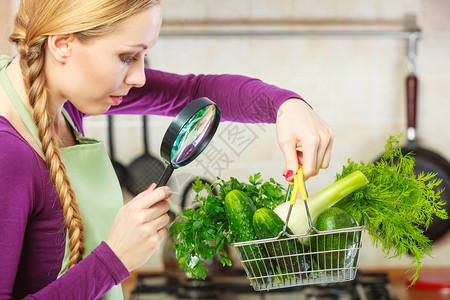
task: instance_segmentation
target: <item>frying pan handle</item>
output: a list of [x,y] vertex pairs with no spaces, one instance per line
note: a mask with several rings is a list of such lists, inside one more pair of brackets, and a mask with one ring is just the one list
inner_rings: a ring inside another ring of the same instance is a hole
[[109,145],[110,157],[113,161],[114,159],[114,155],[113,138],[113,126],[112,115],[108,115],[108,137]]
[[143,121],[143,137],[144,149],[145,153],[149,153],[148,142],[148,138],[147,121],[147,117],[146,115],[142,115]]
[[414,73],[412,73],[407,76],[406,81],[406,86],[407,108],[407,115],[408,137],[409,140],[413,140],[416,136],[410,137],[409,131],[415,131],[416,127],[417,107],[417,97],[418,79]]

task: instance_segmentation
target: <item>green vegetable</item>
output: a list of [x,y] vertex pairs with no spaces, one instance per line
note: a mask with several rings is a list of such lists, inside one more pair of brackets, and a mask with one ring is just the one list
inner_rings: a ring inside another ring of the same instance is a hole
[[[229,226],[235,238],[236,242],[240,242],[257,240],[258,238],[253,226],[253,216],[256,210],[254,203],[241,191],[237,190],[233,190],[228,192],[225,198],[225,211],[229,221]],[[267,257],[267,251],[262,245],[258,244],[256,245],[245,245],[240,248],[240,252],[243,260],[249,260]],[[250,270],[254,277],[266,276],[273,273],[272,266],[266,261],[259,260],[257,261],[251,261],[247,263],[247,268]]]
[[421,261],[425,255],[431,255],[431,243],[418,226],[423,225],[426,229],[431,222],[433,215],[443,219],[449,218],[443,208],[445,203],[440,198],[441,190],[434,191],[442,180],[435,178],[437,174],[433,173],[415,175],[414,170],[415,161],[413,154],[403,155],[398,141],[401,135],[389,137],[385,147],[385,152],[380,161],[366,164],[362,162],[358,164],[348,159],[348,165],[343,167],[341,174],[336,175],[338,180],[358,170],[363,172],[370,182],[345,198],[336,205],[351,213],[356,220],[362,220],[374,244],[382,250],[389,257],[398,257],[405,254],[410,253],[414,256],[410,269],[417,266],[412,284],[417,280],[419,270],[422,265]]
[[233,190],[228,192],[225,198],[225,211],[227,215],[229,223],[230,228],[237,242],[249,241],[257,239],[252,223],[253,216],[256,210],[254,203],[241,191],[237,190]]
[[[212,259],[213,255],[218,254],[223,265],[231,266],[231,261],[228,257],[226,252],[223,246],[229,245],[233,242],[234,236],[230,229],[230,225],[227,217],[225,213],[225,197],[227,193],[233,190],[239,190],[246,194],[252,201],[257,208],[264,207],[272,208],[284,201],[285,197],[285,188],[271,177],[269,181],[262,181],[260,172],[249,177],[249,183],[242,182],[232,177],[227,181],[218,178],[217,182],[211,185],[205,184],[198,178],[193,184],[193,189],[196,194],[193,203],[196,206],[201,205],[196,210],[189,208],[179,214],[171,225],[169,232],[173,235],[174,242],[170,246],[175,249],[180,268],[184,269],[195,278],[206,279],[207,266],[203,260]],[[219,195],[215,196],[212,190],[219,188]]]
[[[175,249],[180,268],[184,269],[195,278],[200,278],[205,279],[208,270],[204,260],[211,260],[214,255],[219,254],[220,260],[223,265],[231,266],[231,261],[228,257],[224,248],[225,244],[231,244],[233,238],[229,230],[229,223],[225,213],[224,204],[224,200],[216,196],[211,192],[217,187],[217,183],[211,186],[203,183],[198,177],[193,184],[193,190],[197,193],[193,202],[195,204],[202,204],[195,210],[191,208],[185,210],[179,214],[171,225],[169,232],[173,235],[174,243],[170,246]],[[207,196],[200,196],[200,192],[206,192]]]
[[[305,273],[309,270],[311,265],[309,259],[301,254],[309,251],[300,242],[298,239],[287,239],[288,237],[283,234],[280,238],[286,240],[268,243],[264,244],[271,257],[280,257],[272,259],[272,264],[279,274],[288,274],[304,272]],[[253,227],[259,239],[264,239],[277,237],[279,233],[283,230],[285,223],[278,215],[268,208],[260,208],[253,214]],[[293,275],[277,278],[278,280],[285,279],[294,278]],[[288,226],[285,232],[293,236],[293,233]]]
[[[313,220],[322,212],[335,204],[346,196],[365,185],[368,181],[361,171],[355,171],[345,176],[319,192],[308,198],[308,206],[311,218]],[[304,234],[307,233],[309,227],[308,218],[303,201],[297,200],[296,204],[293,206],[289,222],[289,226],[296,235]],[[288,201],[274,208],[274,212],[283,220],[285,220],[287,215],[290,204]]]
[[[308,205],[313,219],[330,206],[340,207],[351,214],[355,220],[361,220],[376,246],[392,258],[408,253],[415,256],[410,268],[417,267],[412,285],[418,277],[422,258],[426,255],[431,255],[431,242],[423,233],[419,226],[428,227],[434,216],[444,219],[448,217],[443,207],[445,203],[440,198],[441,190],[434,191],[441,183],[434,173],[414,175],[414,158],[412,154],[402,155],[398,140],[400,136],[392,136],[387,141],[385,153],[380,161],[375,163],[356,163],[350,160],[341,173],[336,176],[336,182],[308,199]],[[222,263],[228,265],[232,265],[223,248],[227,244],[231,244],[234,238],[229,221],[225,213],[224,203],[226,194],[233,190],[240,190],[255,204],[256,208],[266,207],[272,209],[285,221],[289,203],[281,204],[285,198],[285,189],[273,180],[264,183],[260,178],[260,173],[250,177],[250,184],[240,182],[235,178],[225,181],[221,179],[214,185],[202,185],[199,179],[194,185],[194,191],[198,193],[194,202],[202,204],[198,210],[186,209],[176,218],[170,230],[174,235],[175,242],[173,246],[176,250],[180,266],[195,277],[205,278],[207,269],[202,259],[211,259],[213,255],[219,253]],[[297,201],[293,208],[289,226],[295,234],[304,234],[309,228],[303,201]],[[219,196],[212,195],[211,190],[216,187],[220,188]],[[197,264],[192,264],[192,257],[201,258]],[[206,191],[208,196],[199,196],[200,191]]]
[[[353,267],[352,262],[354,262],[358,251],[352,250],[347,251],[346,249],[353,248],[353,249],[357,248],[360,238],[359,233],[351,232],[341,232],[343,233],[328,234],[324,235],[320,234],[318,236],[312,235],[310,239],[310,244],[312,252],[320,252],[316,257],[316,259],[321,269],[327,269],[346,268]],[[342,209],[336,207],[332,207],[327,209],[318,216],[314,222],[314,226],[317,230],[322,231],[355,227],[359,225],[350,214]]]
[[249,184],[238,181],[236,178],[231,177],[229,181],[225,181],[219,178],[220,190],[219,196],[223,199],[231,190],[240,190],[250,198],[255,205],[256,209],[263,207],[271,209],[284,202],[286,190],[282,185],[278,183],[272,178],[265,182],[261,178],[261,173],[257,173],[254,175],[249,177]]

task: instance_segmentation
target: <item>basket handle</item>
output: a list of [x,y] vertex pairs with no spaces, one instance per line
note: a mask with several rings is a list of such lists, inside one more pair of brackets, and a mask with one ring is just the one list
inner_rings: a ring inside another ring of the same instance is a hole
[[308,221],[311,229],[313,228],[311,219],[309,211],[307,204],[307,199],[308,197],[304,181],[303,174],[303,169],[301,164],[299,168],[294,176],[293,183],[289,183],[289,186],[286,195],[287,198],[292,187],[292,190],[289,201],[290,204],[285,223],[282,232],[280,232],[280,235],[286,232],[292,209],[296,201],[298,195],[298,191],[300,190],[300,194],[303,201],[304,202],[308,217]]
[[[294,179],[297,183],[297,190],[300,190],[300,194],[305,206],[305,209],[307,213],[308,221],[310,229],[314,229],[311,218],[307,201],[308,196],[303,176],[303,170],[302,165],[300,165],[296,175],[295,175]],[[295,203],[295,198],[294,200],[294,205]]]
[[303,169],[301,164],[296,174],[294,175],[293,184],[293,188],[290,199],[290,204],[293,205],[297,202],[296,201],[298,195],[298,191],[300,191],[300,193],[302,200],[306,200],[307,198],[307,194],[304,181],[303,174]]

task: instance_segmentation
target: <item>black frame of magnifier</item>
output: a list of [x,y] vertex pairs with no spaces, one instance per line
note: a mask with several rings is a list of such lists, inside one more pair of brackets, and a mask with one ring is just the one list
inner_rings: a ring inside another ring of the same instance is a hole
[[[160,154],[164,161],[166,162],[167,166],[164,172],[158,182],[157,187],[164,185],[166,185],[174,169],[186,165],[195,159],[207,146],[214,135],[219,125],[221,116],[220,108],[211,100],[205,97],[201,97],[196,99],[183,108],[174,119],[168,128],[161,143]],[[190,156],[176,167],[171,163],[171,154],[174,143],[177,139],[180,132],[191,118],[200,110],[213,104],[216,108],[216,111],[212,126],[205,136],[200,146],[194,150]]]

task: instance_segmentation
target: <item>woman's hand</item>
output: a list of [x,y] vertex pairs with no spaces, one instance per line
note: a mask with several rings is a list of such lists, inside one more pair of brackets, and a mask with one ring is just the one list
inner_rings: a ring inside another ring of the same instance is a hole
[[106,242],[119,258],[128,270],[131,271],[144,264],[160,245],[166,233],[165,227],[169,220],[168,211],[170,206],[167,200],[170,197],[171,193],[168,187],[160,187],[155,189],[156,184],[152,184],[149,189],[141,193],[128,203],[119,209]]
[[[286,170],[283,174],[287,180],[291,181],[300,164],[303,165],[304,176],[305,180],[312,176],[317,175],[321,168],[327,168],[330,162],[332,146],[335,133],[303,100],[292,98],[287,100],[279,107],[276,124],[278,141],[285,158],[286,166]],[[297,150],[300,146],[302,150]]]

